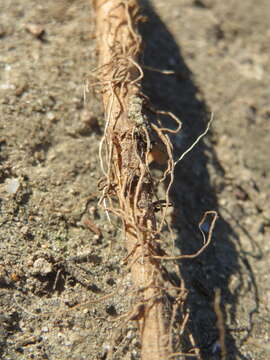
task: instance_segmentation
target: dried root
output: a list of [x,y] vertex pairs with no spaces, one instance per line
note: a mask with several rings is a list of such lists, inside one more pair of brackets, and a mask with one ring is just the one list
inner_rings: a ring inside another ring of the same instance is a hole
[[[169,112],[157,111],[152,108],[147,98],[142,94],[141,85],[143,71],[138,61],[141,44],[141,40],[136,27],[140,17],[137,0],[95,0],[94,4],[96,12],[97,41],[99,56],[99,67],[92,72],[88,86],[95,86],[102,95],[105,112],[105,130],[100,145],[99,155],[104,177],[100,183],[102,194],[99,202],[106,212],[110,221],[112,215],[121,218],[124,231],[126,247],[128,252],[125,262],[131,271],[134,289],[134,302],[133,309],[123,316],[123,321],[137,320],[141,339],[141,359],[162,360],[177,356],[173,351],[174,344],[173,335],[176,323],[180,324],[180,333],[184,331],[188,318],[184,308],[187,292],[182,280],[181,287],[176,287],[170,279],[160,261],[196,257],[209,245],[217,215],[213,212],[207,212],[199,225],[204,241],[202,248],[194,255],[168,256],[160,247],[161,232],[165,223],[166,213],[170,205],[169,192],[174,179],[174,168],[176,163],[173,158],[173,149],[168,133],[177,133],[181,127],[181,121]],[[147,115],[150,111],[158,115],[170,116],[177,123],[177,128],[173,130],[163,127],[161,121],[157,120],[156,124],[150,122]],[[160,180],[153,179],[150,169],[150,164],[154,160],[166,166]],[[157,186],[166,181],[165,200],[159,200],[157,196]],[[212,217],[209,227],[207,239],[202,228],[207,216]],[[161,211],[161,219],[157,221],[156,210]],[[171,292],[175,294],[173,303],[169,300]],[[195,351],[187,356],[200,357]],[[179,320],[179,308],[181,316]]]

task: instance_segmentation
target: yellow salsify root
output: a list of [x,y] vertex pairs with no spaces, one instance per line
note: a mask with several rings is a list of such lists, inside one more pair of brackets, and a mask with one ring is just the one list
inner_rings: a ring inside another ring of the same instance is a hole
[[[173,159],[172,146],[167,133],[180,131],[181,123],[173,114],[152,109],[142,92],[141,83],[143,72],[138,60],[141,48],[141,39],[137,31],[137,25],[140,20],[139,8],[136,0],[94,0],[96,24],[96,38],[100,65],[92,73],[93,82],[89,82],[88,86],[98,86],[102,96],[105,113],[105,128],[99,151],[101,166],[105,177],[102,181],[102,196],[100,201],[110,220],[110,214],[118,216],[122,221],[128,255],[125,260],[129,264],[134,288],[138,290],[133,310],[124,315],[125,321],[134,320],[138,322],[141,341],[141,360],[162,360],[174,357],[172,336],[174,321],[177,313],[176,306],[183,306],[187,292],[181,279],[181,287],[177,288],[169,280],[161,263],[162,259],[173,259],[160,248],[160,237],[169,205],[169,191],[172,184],[175,163]],[[177,124],[177,130],[166,129],[157,119],[157,124],[151,124],[146,115],[146,110],[171,117]],[[152,178],[149,167],[151,160],[166,164],[163,176],[157,181]],[[168,179],[165,200],[159,202],[156,193],[156,186]],[[203,249],[209,244],[216,216],[209,212],[213,219],[208,238],[204,244]],[[168,289],[173,289],[175,294],[175,307],[168,301]],[[157,222],[155,203],[160,203],[161,220]],[[183,314],[182,318],[184,327],[188,317]]]
[[[105,152],[105,159],[101,159],[106,166],[105,172],[106,180],[101,203],[106,204],[106,211],[114,213],[118,213],[122,220],[126,239],[126,247],[130,256],[132,278],[135,288],[142,289],[139,293],[140,312],[136,316],[139,326],[142,348],[140,357],[144,360],[164,360],[170,355],[169,326],[166,302],[166,296],[160,260],[152,258],[159,255],[159,249],[156,245],[157,227],[153,203],[154,193],[154,186],[149,169],[149,158],[152,148],[150,131],[152,131],[143,112],[144,99],[141,93],[141,86],[140,81],[144,73],[138,63],[138,57],[141,46],[141,40],[136,30],[136,25],[139,20],[139,9],[136,1],[128,1],[110,0],[110,1],[95,1],[98,54],[99,52],[99,69],[96,73],[101,90],[104,104],[106,125],[102,146],[106,149],[101,149],[100,156]],[[111,200],[112,196],[118,198],[118,208],[114,209],[115,205]]]

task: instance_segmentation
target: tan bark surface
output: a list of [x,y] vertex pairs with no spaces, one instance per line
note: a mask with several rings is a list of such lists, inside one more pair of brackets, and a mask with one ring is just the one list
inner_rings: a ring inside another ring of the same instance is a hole
[[96,2],[97,41],[99,54],[99,71],[106,121],[105,145],[107,146],[107,170],[106,174],[108,187],[114,185],[114,195],[119,199],[119,206],[117,210],[121,217],[125,231],[126,245],[128,252],[134,286],[137,290],[137,298],[132,316],[138,320],[141,337],[142,351],[142,359],[162,360],[169,356],[169,333],[168,323],[165,319],[165,295],[159,260],[153,259],[152,255],[158,255],[155,240],[155,233],[157,229],[153,203],[154,187],[148,167],[147,161],[151,146],[149,140],[148,121],[143,114],[140,79],[142,74],[138,62],[138,57],[140,49],[140,38],[136,30],[136,24],[138,20],[138,6],[136,1],[129,1],[109,0],[111,1]]

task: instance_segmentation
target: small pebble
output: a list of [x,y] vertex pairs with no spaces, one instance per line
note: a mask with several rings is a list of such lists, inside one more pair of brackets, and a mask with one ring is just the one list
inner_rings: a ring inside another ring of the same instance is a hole
[[37,24],[29,23],[25,25],[25,29],[30,33],[37,38],[39,38],[44,34],[44,30],[45,31],[43,26]]
[[39,258],[34,262],[32,270],[33,275],[38,275],[45,276],[48,274],[52,272],[52,264],[48,262],[48,261],[43,258]]
[[18,190],[20,186],[20,183],[18,179],[14,178],[10,179],[7,179],[6,183],[5,184],[5,188],[6,192],[8,192],[10,194],[15,194]]

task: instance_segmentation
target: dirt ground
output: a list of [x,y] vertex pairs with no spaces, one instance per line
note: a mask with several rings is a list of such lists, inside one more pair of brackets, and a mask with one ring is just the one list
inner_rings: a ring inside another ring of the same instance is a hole
[[[101,176],[98,149],[103,130],[103,115],[99,96],[85,88],[86,79],[97,64],[94,36],[94,19],[90,2],[79,0],[75,1],[5,0],[0,3],[0,289],[0,359],[21,359],[108,359],[112,335],[117,346],[113,359],[140,359],[140,346],[136,334],[136,323],[130,322],[118,331],[116,318],[128,309],[129,301],[124,295],[131,284],[121,260],[126,254],[120,230],[109,222],[105,214],[98,206],[99,193],[97,183]],[[190,312],[189,330],[201,351],[203,360],[220,360],[219,332],[213,301],[216,288],[221,290],[221,308],[225,318],[227,359],[266,360],[270,358],[270,215],[269,211],[270,191],[269,175],[270,113],[269,95],[270,85],[270,2],[266,0],[225,1],[203,0],[155,0],[142,2],[147,21],[140,26],[145,46],[143,61],[146,66],[176,72],[173,76],[145,70],[144,91],[156,108],[171,111],[181,118],[183,130],[172,138],[176,157],[188,148],[206,126],[212,112],[214,116],[213,127],[201,143],[178,164],[172,196],[173,208],[169,220],[173,228],[175,240],[171,250],[174,254],[195,252],[202,244],[198,224],[205,210],[217,210],[219,218],[210,247],[196,259],[182,261],[179,265],[189,293],[187,306]]]

